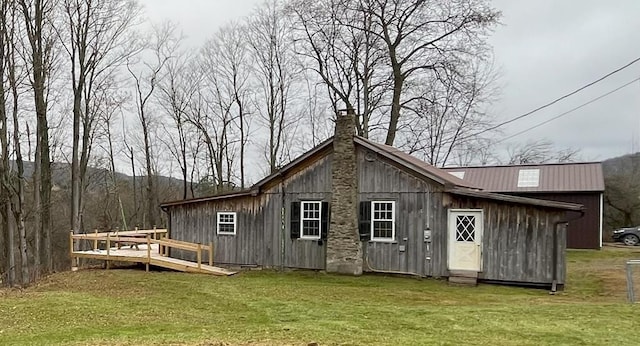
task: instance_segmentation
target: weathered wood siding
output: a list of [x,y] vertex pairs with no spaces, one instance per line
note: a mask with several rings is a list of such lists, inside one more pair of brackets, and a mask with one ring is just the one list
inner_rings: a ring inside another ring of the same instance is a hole
[[[205,244],[214,241],[214,262],[223,264],[275,266],[279,264],[279,238],[277,232],[280,220],[274,220],[273,215],[280,210],[278,196],[270,194],[265,194],[258,197],[247,196],[175,206],[171,208],[170,229],[170,237],[174,239]],[[217,212],[236,212],[236,235],[216,235]],[[196,254],[181,251],[175,251],[171,254],[177,257],[193,260]]]
[[[555,223],[565,218],[565,212],[539,207],[505,203],[494,201],[454,196],[450,207],[456,209],[484,209],[484,218],[482,247],[483,270],[479,275],[480,279],[488,280],[538,284],[550,284],[553,279],[553,248],[554,236],[557,237],[557,278],[559,284],[564,284],[566,272],[565,258],[566,236],[566,231],[564,226],[555,232]],[[446,265],[440,270],[446,270]]]
[[[331,193],[331,154],[318,159],[302,170],[283,177],[281,182],[274,184],[257,196],[238,197],[174,206],[170,207],[170,236],[174,239],[205,244],[214,241],[214,261],[221,264],[242,265],[258,265],[268,267],[283,267],[314,269],[323,269],[325,264],[325,247],[322,241],[290,239],[290,202],[307,200],[330,201]],[[216,235],[216,213],[225,211],[237,212],[237,228],[236,235]],[[196,255],[174,250],[173,256],[193,260]]]
[[284,256],[284,266],[292,268],[317,269],[320,270],[325,268],[326,249],[325,242],[317,240],[299,239],[291,239],[290,220],[291,216],[290,211],[291,202],[308,201],[318,201],[331,202],[331,176],[332,154],[328,154],[313,163],[302,171],[298,172],[291,176],[286,177],[284,181],[285,209],[285,221]]
[[[441,267],[443,260],[446,265],[446,256],[442,256],[441,247],[446,244],[446,223],[442,201],[442,186],[435,182],[415,176],[396,166],[392,162],[360,147],[358,151],[359,185],[359,195],[360,201],[395,201],[396,215],[395,238],[394,242],[383,242],[365,241],[363,245],[365,260],[365,271],[381,271],[407,273],[425,276],[440,276],[445,273],[432,269]],[[424,230],[430,230],[432,234],[432,242],[424,242]]]
[[[562,219],[565,213],[539,207],[512,204],[474,198],[451,196],[443,191],[443,185],[414,173],[360,146],[357,150],[359,201],[396,201],[395,238],[392,242],[363,241],[364,271],[395,272],[437,277],[448,276],[447,260],[448,238],[448,209],[484,209],[483,256],[483,269],[480,279],[529,283],[551,283],[552,277],[554,222]],[[290,203],[308,200],[331,202],[331,169],[333,154],[328,150],[300,165],[299,169],[287,173],[271,182],[257,196],[243,196],[174,206],[170,207],[170,235],[175,239],[206,244],[212,240],[215,245],[214,261],[221,264],[300,268],[321,270],[325,268],[326,249],[325,242],[316,240],[292,239],[290,229]],[[237,235],[216,235],[216,212],[233,211],[237,213]],[[564,283],[565,273],[564,253],[566,234],[562,231],[558,233],[558,278],[560,284]],[[427,230],[431,232],[431,241],[425,241],[424,234]],[[178,254],[193,260],[194,255]]]

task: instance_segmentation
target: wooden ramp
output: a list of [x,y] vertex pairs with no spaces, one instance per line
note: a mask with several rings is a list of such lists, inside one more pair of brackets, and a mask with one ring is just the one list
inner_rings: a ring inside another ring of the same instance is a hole
[[[106,261],[108,270],[111,261],[141,263],[146,264],[147,272],[150,265],[185,272],[202,273],[223,276],[232,275],[236,273],[223,268],[213,266],[213,244],[206,245],[177,241],[166,238],[166,230],[137,230],[133,231],[98,233],[70,235],[70,243],[71,249],[70,254],[72,259],[87,258]],[[196,252],[197,261],[195,262],[169,257],[168,252],[169,248]],[[88,241],[92,245],[90,250],[74,250],[75,243],[80,241]],[[208,264],[202,262],[204,252],[208,258]]]

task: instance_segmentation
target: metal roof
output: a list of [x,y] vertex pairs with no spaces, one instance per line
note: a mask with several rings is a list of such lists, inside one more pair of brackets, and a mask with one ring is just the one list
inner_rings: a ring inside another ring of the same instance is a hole
[[476,184],[459,178],[450,174],[443,170],[435,167],[419,159],[396,148],[388,145],[373,142],[362,137],[357,136],[353,138],[355,143],[386,157],[418,173],[434,180],[444,185],[445,184],[470,188],[477,188]]
[[[486,191],[510,193],[515,192],[530,192],[534,193],[553,192],[599,192],[604,191],[604,180],[602,166],[600,162],[589,162],[587,163],[547,164],[529,165],[501,166],[444,168],[447,172],[461,176],[464,171],[463,179],[478,186]],[[519,187],[518,181],[521,170],[539,170],[539,178],[537,184],[533,184],[528,180]]]
[[462,188],[453,188],[446,191],[452,194],[470,197],[478,198],[501,201],[505,202],[529,205],[535,205],[549,208],[567,210],[584,212],[584,206],[579,204],[544,200],[518,196],[506,195],[482,191],[480,191]]

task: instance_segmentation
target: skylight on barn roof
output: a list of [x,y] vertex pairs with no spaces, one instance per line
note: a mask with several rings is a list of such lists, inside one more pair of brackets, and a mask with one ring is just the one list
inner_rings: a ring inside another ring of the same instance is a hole
[[456,171],[454,172],[448,172],[452,175],[460,179],[464,179],[465,173],[465,171]]
[[540,169],[520,169],[518,176],[518,182],[517,187],[521,188],[522,187],[539,187],[539,183]]

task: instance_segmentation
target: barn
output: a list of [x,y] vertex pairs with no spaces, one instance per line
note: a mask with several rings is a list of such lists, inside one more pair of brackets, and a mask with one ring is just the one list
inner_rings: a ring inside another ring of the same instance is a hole
[[460,179],[396,149],[354,135],[354,114],[348,113],[337,115],[335,136],[309,151],[275,173],[263,179],[247,190],[229,194],[164,203],[160,206],[168,215],[170,236],[174,239],[202,243],[214,242],[216,263],[236,266],[280,268],[300,268],[354,275],[370,272],[405,274],[470,282],[483,281],[549,286],[554,289],[565,283],[565,226],[569,216],[574,219],[582,214],[581,205],[486,192],[466,180]]
[[585,212],[583,217],[569,222],[567,232],[567,247],[577,249],[600,249],[602,245],[603,207],[604,177],[601,162],[588,162],[586,163],[573,163],[472,167],[444,168],[451,174],[481,188],[485,191],[547,200],[580,204],[584,206]]

